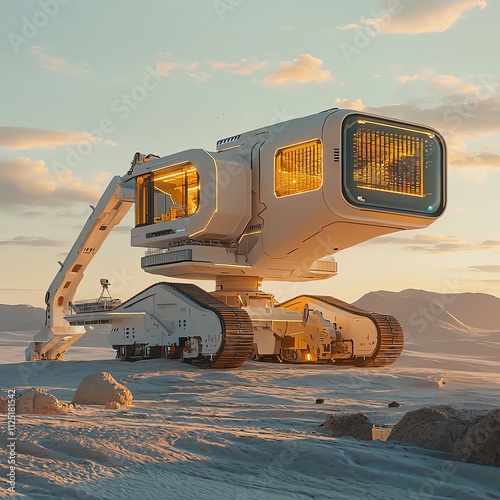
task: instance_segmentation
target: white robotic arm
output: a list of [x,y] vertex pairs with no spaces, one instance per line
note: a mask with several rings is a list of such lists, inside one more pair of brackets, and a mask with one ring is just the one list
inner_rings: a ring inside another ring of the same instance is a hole
[[129,187],[124,186],[125,180],[119,176],[114,176],[98,203],[96,207],[91,207],[93,211],[51,284],[45,296],[46,310],[45,324],[25,352],[27,361],[31,361],[43,359],[63,359],[65,351],[85,333],[84,327],[70,326],[64,317],[69,312],[70,304],[83,277],[86,268],[105,240],[114,226],[119,224],[135,201],[135,192],[133,186]]

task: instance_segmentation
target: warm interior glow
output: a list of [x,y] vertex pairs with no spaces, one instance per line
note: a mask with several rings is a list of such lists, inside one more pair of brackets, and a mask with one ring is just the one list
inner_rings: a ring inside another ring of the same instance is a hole
[[150,224],[168,221],[193,215],[199,209],[199,177],[195,166],[189,163],[184,165],[164,168],[137,178],[136,183],[136,225]]
[[359,188],[373,190],[399,193],[407,195],[420,197],[424,196],[424,163],[426,142],[421,134],[406,133],[406,129],[384,125],[384,129],[364,126],[364,121],[358,120],[359,126],[354,135],[353,148],[353,180]]
[[323,178],[322,142],[318,139],[309,141],[277,150],[275,157],[275,193],[277,197],[281,197],[305,192],[317,189],[322,186]]

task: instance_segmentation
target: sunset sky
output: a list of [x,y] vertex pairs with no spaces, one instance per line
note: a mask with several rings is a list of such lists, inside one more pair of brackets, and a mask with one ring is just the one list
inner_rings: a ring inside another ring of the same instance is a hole
[[[351,108],[422,123],[437,128],[446,137],[449,153],[447,212],[426,230],[395,233],[338,253],[339,275],[325,282],[302,284],[267,283],[266,290],[275,292],[280,300],[304,292],[333,295],[351,302],[370,291],[418,288],[445,293],[469,291],[500,295],[500,87],[499,59],[500,33],[500,2],[491,0],[359,0],[353,3],[339,0],[106,0],[5,0],[0,20],[1,106],[0,127],[0,303],[25,303],[41,306],[46,290],[66,255],[112,175],[125,175],[136,150],[162,156],[198,146],[212,152],[218,139],[277,122],[334,107]],[[126,299],[159,279],[142,271],[139,261],[145,249],[129,247],[133,210],[110,237],[88,269],[76,299],[90,298],[100,294],[99,278],[109,278],[114,296]],[[210,291],[213,282],[199,282]]]

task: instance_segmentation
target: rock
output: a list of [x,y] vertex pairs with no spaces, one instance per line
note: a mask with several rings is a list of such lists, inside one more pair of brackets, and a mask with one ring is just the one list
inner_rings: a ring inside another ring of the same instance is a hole
[[128,388],[117,382],[108,372],[98,372],[88,376],[81,382],[74,395],[73,402],[75,404],[105,405],[109,402],[115,401],[124,405],[131,405],[133,401],[132,395]]
[[115,401],[109,401],[111,402],[107,402],[105,406],[105,409],[120,409],[121,406],[120,403],[119,403]]
[[7,403],[8,399],[6,397],[0,396],[0,413],[7,413]]
[[16,400],[16,414],[60,414],[70,410],[70,406],[61,402],[54,396],[45,392],[39,388],[33,388],[22,393]]
[[398,402],[394,401],[390,403],[389,402],[388,407],[399,407],[401,406]]
[[442,406],[444,407],[434,408],[425,407],[405,414],[401,421],[396,424],[387,441],[393,441],[416,444],[426,448],[455,453],[461,453],[464,439],[468,424],[468,420],[464,418],[451,406]]
[[316,399],[316,404],[323,404],[325,400],[321,398],[317,398],[319,399]]
[[466,461],[486,465],[500,467],[500,409],[495,409],[488,412],[485,416],[477,417],[472,421],[465,436],[463,451]]
[[335,437],[350,436],[360,440],[372,440],[372,429],[373,425],[365,414],[361,413],[357,413],[351,414],[328,415],[321,427],[329,429],[331,435]]

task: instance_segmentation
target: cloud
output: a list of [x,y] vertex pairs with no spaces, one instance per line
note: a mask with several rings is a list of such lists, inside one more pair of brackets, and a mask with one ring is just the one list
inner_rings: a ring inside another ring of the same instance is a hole
[[32,55],[37,57],[41,67],[50,71],[74,75],[90,73],[91,69],[91,65],[85,64],[78,66],[70,63],[63,58],[50,56],[45,53],[43,48],[39,46],[32,46],[31,51]]
[[263,83],[270,86],[283,85],[292,82],[304,84],[304,83],[317,82],[322,83],[334,79],[330,71],[321,69],[323,64],[321,59],[315,58],[308,54],[302,54],[292,62],[281,62],[281,68],[265,77]]
[[28,210],[18,210],[15,215],[18,216],[30,218],[43,216],[44,215],[44,211]]
[[350,109],[360,111],[362,111],[366,109],[366,107],[362,101],[363,100],[357,99],[343,99],[337,98],[335,101],[335,105],[339,107],[339,108]]
[[467,93],[455,92],[450,93],[446,90],[434,91],[431,96],[390,105],[375,107],[366,106],[360,99],[336,99],[336,105],[347,108],[354,103],[355,109],[407,121],[425,124],[439,130],[445,137],[450,148],[459,149],[466,147],[467,141],[484,139],[500,132],[500,82],[491,76],[482,75],[481,84],[477,85],[475,91]]
[[398,83],[403,84],[416,81],[423,81],[428,83],[429,89],[432,92],[436,91],[438,92],[450,94],[463,94],[479,92],[481,87],[477,85],[464,81],[464,80],[453,75],[437,75],[435,70],[431,68],[426,68],[419,73],[412,75],[401,75],[397,77]]
[[66,217],[74,219],[77,218],[83,217],[87,218],[91,215],[91,210],[89,206],[85,211],[77,211],[70,209],[66,208],[59,210],[58,210],[53,214],[57,217]]
[[98,201],[103,189],[97,184],[87,184],[80,178],[74,177],[72,171],[50,172],[43,161],[34,161],[23,157],[14,159],[0,159],[0,209],[16,209],[30,207],[30,211],[35,207],[65,206],[77,202],[84,202],[88,203]]
[[188,64],[180,63],[176,63],[168,61],[162,60],[156,60],[155,72],[158,74],[165,74],[170,72],[175,69],[186,69],[190,71],[194,71],[197,67],[197,63],[195,62]]
[[427,33],[444,32],[454,25],[470,11],[478,7],[482,10],[487,7],[487,0],[419,0],[398,3],[396,8],[385,10],[376,17],[366,18],[361,18],[358,23],[351,23],[338,28],[343,30],[362,29],[372,34],[406,34],[413,35]]
[[253,57],[244,58],[239,61],[234,63],[220,62],[213,62],[209,63],[212,69],[222,71],[233,74],[244,75],[249,75],[266,67],[267,63],[266,61],[260,61]]
[[471,243],[466,240],[454,236],[436,235],[418,234],[411,237],[384,236],[371,240],[366,244],[373,244],[377,245],[384,244],[389,244],[401,246],[404,251],[421,251],[444,254],[459,251],[475,251],[488,250],[500,248],[500,241],[494,240],[486,240],[480,243]]
[[206,81],[210,78],[210,75],[204,71],[199,71],[201,72],[189,72],[188,71],[187,76],[195,80],[200,83],[204,83]]
[[93,182],[100,183],[109,183],[109,182],[113,176],[112,172],[106,171],[99,171],[93,174],[92,173],[91,179]]
[[[15,150],[26,150],[34,148],[54,148],[60,146],[74,144],[84,144],[89,143],[98,144],[102,139],[85,132],[52,131],[48,130],[24,127],[20,127],[0,126],[0,147]],[[106,140],[104,143],[112,146],[116,145],[115,141]]]
[[67,246],[69,243],[66,241],[55,240],[44,237],[30,236],[17,236],[10,239],[0,240],[0,246],[12,245],[13,246],[25,246],[46,247],[50,247]]
[[477,265],[473,266],[469,266],[468,269],[475,271],[483,272],[488,273],[500,273],[500,265]]
[[461,152],[450,150],[448,154],[449,163],[454,166],[465,167],[482,167],[486,166],[491,167],[500,167],[500,155],[487,152],[474,153],[470,152]]

